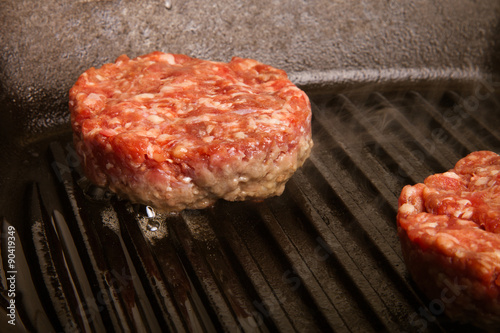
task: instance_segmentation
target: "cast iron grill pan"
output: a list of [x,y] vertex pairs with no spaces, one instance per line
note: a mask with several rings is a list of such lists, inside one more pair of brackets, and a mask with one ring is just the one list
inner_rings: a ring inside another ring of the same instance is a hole
[[[445,303],[423,297],[408,275],[402,257],[396,231],[397,198],[404,185],[423,181],[430,174],[447,170],[469,152],[485,149],[500,152],[500,104],[492,83],[479,83],[469,90],[427,89],[417,87],[413,90],[392,92],[369,89],[343,94],[312,93],[314,147],[311,157],[289,182],[283,195],[260,202],[220,202],[205,210],[186,210],[177,215],[155,214],[144,206],[134,205],[90,184],[83,176],[72,145],[70,131],[40,144],[25,147],[27,156],[19,166],[11,187],[22,188],[22,200],[6,199],[20,218],[6,216],[0,220],[3,233],[11,225],[16,228],[16,285],[17,329],[44,332],[162,331],[231,332],[239,331],[282,332],[304,331],[339,332],[458,332],[473,329],[449,321],[443,314]],[[6,243],[2,241],[1,304],[8,306],[6,271]]]

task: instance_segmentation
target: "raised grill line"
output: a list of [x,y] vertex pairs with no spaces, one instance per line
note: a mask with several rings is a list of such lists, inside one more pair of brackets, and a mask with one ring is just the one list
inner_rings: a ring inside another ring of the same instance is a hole
[[415,97],[426,107],[422,107],[422,110],[428,112],[439,125],[439,126],[445,130],[447,134],[452,136],[454,140],[467,150],[467,152],[471,152],[479,148],[470,142],[467,138],[454,127],[450,121],[445,120],[443,114],[438,110],[436,106],[432,104],[421,95],[415,92]]
[[404,130],[404,134],[407,138],[411,137],[413,142],[417,143],[421,151],[425,152],[425,157],[431,157],[437,160],[440,169],[446,170],[450,168],[454,165],[455,158],[449,155],[447,150],[440,150],[441,146],[436,148],[436,145],[433,146],[436,151],[432,151],[430,147],[426,145],[421,144],[430,140],[401,113],[399,108],[394,105],[385,97],[379,93],[375,93],[374,95],[385,108],[392,117],[397,121],[400,127]]
[[368,119],[369,112],[363,112],[349,99],[345,96],[341,95],[342,100],[343,99],[345,108],[347,108],[352,115],[354,119],[362,125],[364,129],[378,145],[380,145],[391,158],[398,163],[399,167],[403,169],[413,183],[422,181],[426,176],[432,172],[430,169],[425,167],[414,155],[398,142],[391,141],[387,140],[386,135],[381,129],[373,125]]

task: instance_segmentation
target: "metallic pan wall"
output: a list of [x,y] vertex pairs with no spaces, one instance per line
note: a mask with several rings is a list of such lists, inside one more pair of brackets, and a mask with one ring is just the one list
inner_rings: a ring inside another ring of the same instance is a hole
[[152,0],[133,1],[63,0],[28,1],[4,0],[0,2],[0,73],[1,133],[10,135],[15,133],[28,134],[33,138],[47,127],[56,128],[67,125],[67,92],[82,71],[92,66],[98,67],[124,53],[132,57],[155,50],[185,54],[206,59],[227,61],[234,55],[253,58],[286,70],[294,81],[304,87],[340,84],[365,81],[443,78],[469,79],[495,71],[500,19],[500,1],[437,1],[433,0],[401,1],[338,1],[258,0],[254,1]]

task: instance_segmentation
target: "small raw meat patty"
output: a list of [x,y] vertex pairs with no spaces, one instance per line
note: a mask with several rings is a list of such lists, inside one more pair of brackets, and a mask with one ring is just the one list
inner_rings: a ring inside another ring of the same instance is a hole
[[289,81],[285,72],[254,60],[235,57],[228,63],[206,61],[182,55],[154,52],[134,59],[122,55],[113,64],[105,64],[100,69],[91,68],[82,74],[70,91],[70,107],[75,147],[81,158],[86,176],[97,185],[105,187],[132,201],[152,206],[162,211],[179,211],[186,208],[197,209],[207,207],[220,198],[232,201],[250,199],[258,200],[281,194],[286,182],[309,155],[312,146],[311,131],[311,106],[306,94]]
[[404,187],[399,200],[398,221],[398,231],[407,268],[416,283],[433,303],[435,311],[444,311],[452,319],[468,321],[483,328],[499,331],[500,327],[500,156],[490,151],[478,151],[470,154],[458,162],[454,169],[444,173],[429,176],[423,184]]

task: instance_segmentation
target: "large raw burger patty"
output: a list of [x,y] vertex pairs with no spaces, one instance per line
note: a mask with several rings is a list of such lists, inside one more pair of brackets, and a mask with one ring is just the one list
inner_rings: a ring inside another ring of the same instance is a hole
[[219,197],[228,200],[260,199],[281,194],[286,182],[309,155],[312,146],[310,102],[306,94],[289,81],[285,72],[254,60],[235,57],[228,63],[215,62],[196,59],[183,55],[155,52],[133,59],[122,54],[113,64],[105,64],[100,69],[91,68],[82,74],[70,91],[70,107],[75,147],[81,158],[86,176],[97,185],[106,187],[132,201],[152,206],[164,211],[177,211],[187,208],[203,208],[213,204]]
[[500,156],[490,151],[478,151],[470,154],[458,162],[454,169],[444,173],[429,176],[423,184],[404,187],[399,200],[398,221],[398,229],[405,261],[409,271],[417,285],[422,289],[431,301],[431,305],[436,312],[444,311],[454,319],[469,321],[481,327],[496,331],[500,328]]

